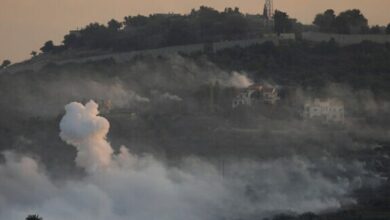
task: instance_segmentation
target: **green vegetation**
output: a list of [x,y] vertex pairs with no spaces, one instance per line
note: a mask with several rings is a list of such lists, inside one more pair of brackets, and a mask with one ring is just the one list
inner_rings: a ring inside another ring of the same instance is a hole
[[54,45],[53,41],[47,41],[44,45],[44,46],[39,49],[44,53],[53,52],[56,48]]
[[290,19],[287,13],[276,10],[274,16],[274,23],[275,21],[274,29],[275,27],[275,32],[279,34],[281,33],[285,33],[292,32],[293,30],[293,21],[295,20]]
[[34,57],[38,55],[39,54],[35,51],[33,51],[29,54],[33,57]]
[[186,44],[225,39],[242,38],[249,34],[257,31],[256,25],[251,25],[249,19],[237,9],[226,8],[224,12],[219,12],[211,8],[201,6],[199,10],[193,10],[189,15],[169,14],[155,14],[148,17],[140,15],[132,17],[131,16],[125,17],[123,23],[112,19],[107,26],[95,23],[93,23],[76,33],[71,33],[66,36],[63,43],[66,48],[78,48],[83,47],[95,49],[133,50],[157,47]]
[[0,70],[1,69],[5,68],[11,64],[11,61],[9,60],[4,60],[0,66]]
[[269,79],[283,85],[298,85],[308,87],[318,88],[324,85],[328,82],[337,82],[351,85],[352,87],[362,89],[369,89],[373,91],[382,92],[386,91],[390,96],[389,82],[390,84],[390,75],[385,73],[390,73],[390,44],[380,44],[369,42],[364,42],[360,44],[342,47],[333,41],[325,42],[313,45],[306,42],[299,41],[277,46],[270,42],[245,48],[233,48],[222,50],[210,56],[212,61],[216,63],[224,69],[229,70],[243,70],[252,74],[255,79]]
[[381,34],[382,33],[382,29],[381,28],[379,25],[375,25],[373,26],[369,29],[369,33],[372,34]]
[[[390,34],[390,23],[387,27],[375,25],[369,28],[368,21],[359,9],[346,10],[337,15],[331,8],[316,16],[313,22],[315,26],[311,25],[303,25],[295,19],[289,17],[287,13],[277,10],[274,12],[273,22],[269,22],[263,15],[256,15],[244,14],[237,8],[227,8],[221,12],[209,7],[202,6],[198,9],[194,9],[188,14],[152,14],[148,16],[141,15],[124,17],[123,21],[118,21],[112,18],[107,24],[91,23],[79,30],[69,32],[69,34],[65,35],[61,45],[55,46],[52,41],[48,41],[39,49],[44,53],[59,53],[68,49],[104,50],[121,52],[190,44],[217,42],[228,40],[234,40],[255,38],[260,37],[264,34],[274,32],[278,34],[285,33],[300,33],[306,30],[314,30],[316,26],[320,32],[347,34],[381,34],[386,33]],[[32,53],[33,57],[38,54]]]
[[351,34],[380,33],[382,32],[379,26],[375,26],[370,29],[368,25],[368,21],[359,9],[347,10],[336,16],[334,10],[328,9],[323,13],[316,16],[313,24],[319,27],[319,31],[324,32],[330,33]]
[[[262,15],[250,15],[241,13],[239,8],[227,8],[221,12],[209,7],[202,6],[197,10],[193,9],[191,13],[183,15],[179,14],[153,14],[149,16],[138,15],[125,17],[123,21],[110,20],[107,25],[96,23],[92,23],[81,29],[76,31],[72,31],[64,37],[63,44],[59,46],[55,46],[52,41],[48,41],[40,50],[45,53],[54,52],[60,52],[69,48],[76,49],[98,49],[118,51],[127,51],[178,45],[212,42],[228,40],[245,39],[259,37],[264,33],[273,32],[273,28]],[[290,19],[286,13],[277,10],[275,18],[278,33],[291,32],[294,28],[299,26],[295,19]]]
[[[355,89],[367,89],[382,97],[390,97],[390,74],[389,76],[390,68],[390,44],[381,44],[366,41],[360,44],[345,46],[340,46],[333,40],[326,42],[312,44],[308,42],[299,40],[295,42],[282,43],[278,46],[271,42],[267,42],[263,44],[254,45],[244,48],[234,47],[207,54],[201,53],[186,55],[198,62],[202,63],[206,55],[208,60],[214,63],[227,72],[236,71],[242,71],[247,73],[256,81],[267,80],[283,86],[296,86],[308,88],[321,88],[331,82],[340,83],[349,85]],[[127,72],[123,66],[133,63],[146,60],[149,64],[165,58],[158,57],[154,58],[140,56],[127,63],[121,64],[111,60],[105,60],[87,63],[58,65],[50,64],[42,71],[47,71],[47,74],[55,72],[71,72],[74,74],[77,72],[95,73],[103,77],[126,77]]]

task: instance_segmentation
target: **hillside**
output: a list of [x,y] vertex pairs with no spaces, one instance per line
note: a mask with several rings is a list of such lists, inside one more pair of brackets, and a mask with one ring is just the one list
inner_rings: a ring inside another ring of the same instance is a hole
[[[0,218],[26,214],[26,207],[50,217],[97,219],[157,219],[180,220],[187,217],[194,220],[309,219],[389,219],[390,108],[390,43],[360,40],[351,44],[341,44],[334,38],[317,41],[306,40],[301,32],[272,34],[262,16],[243,15],[238,9],[227,9],[221,13],[205,6],[186,15],[171,14],[129,17],[123,23],[111,20],[108,25],[92,24],[66,36],[62,46],[46,43],[40,54],[27,61],[4,68],[0,75],[0,151],[5,153],[0,156],[0,175],[7,181],[0,181]],[[303,28],[297,22],[287,17],[292,29]]]

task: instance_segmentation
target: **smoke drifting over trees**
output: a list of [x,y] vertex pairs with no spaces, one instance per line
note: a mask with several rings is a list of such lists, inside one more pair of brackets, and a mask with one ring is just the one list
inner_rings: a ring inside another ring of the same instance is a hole
[[[0,177],[4,180],[0,184],[1,211],[0,217],[6,219],[20,219],[31,210],[37,211],[47,218],[62,220],[71,218],[94,219],[151,219],[155,218],[171,220],[187,218],[196,220],[205,219],[233,218],[253,215],[262,216],[279,211],[292,211],[296,212],[319,211],[340,207],[342,201],[354,202],[348,195],[353,189],[380,180],[373,174],[369,174],[360,163],[348,164],[335,160],[324,159],[314,162],[297,157],[283,159],[256,161],[246,160],[227,163],[228,173],[222,176],[214,165],[194,158],[185,159],[179,167],[171,167],[150,155],[138,156],[130,153],[126,147],[121,147],[119,153],[115,153],[105,138],[110,124],[105,118],[98,116],[98,105],[91,100],[84,106],[79,103],[70,103],[65,107],[66,112],[60,123],[61,138],[74,146],[77,150],[76,164],[87,171],[87,175],[79,180],[67,181],[59,183],[52,182],[45,172],[34,159],[9,153],[5,153],[5,164],[0,166]],[[338,177],[327,176],[327,170]]]
[[[139,220],[160,219],[245,219],[269,217],[279,213],[325,212],[360,204],[361,200],[356,191],[366,189],[375,189],[386,182],[387,144],[389,140],[389,103],[386,76],[377,71],[387,72],[388,64],[377,66],[379,60],[372,60],[363,54],[388,57],[388,46],[371,48],[366,44],[342,49],[330,42],[311,47],[300,43],[278,46],[269,43],[244,49],[234,48],[210,55],[158,57],[136,57],[131,62],[118,64],[110,60],[80,64],[49,65],[41,71],[1,75],[0,123],[2,158],[0,171],[0,219],[22,219],[30,213],[37,213],[45,219],[135,219]],[[347,121],[341,125],[302,120],[303,104],[314,98],[336,98],[344,102]],[[280,91],[280,101],[273,105],[243,106],[232,110],[232,99],[241,91],[254,83],[273,86]],[[332,72],[333,68],[341,64],[323,61],[323,57],[342,57],[350,64],[366,65],[353,76],[354,65]],[[110,100],[110,111],[104,111],[104,101]],[[319,64],[306,65],[305,60]]]

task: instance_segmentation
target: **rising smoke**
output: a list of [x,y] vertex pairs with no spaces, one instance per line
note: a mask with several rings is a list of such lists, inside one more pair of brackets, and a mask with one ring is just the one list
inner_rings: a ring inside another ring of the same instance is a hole
[[236,72],[233,72],[232,75],[229,80],[226,84],[228,86],[234,87],[237,88],[246,88],[254,83],[253,82],[253,81],[247,77],[247,75]]
[[344,202],[354,203],[349,194],[355,189],[376,180],[375,175],[370,174],[361,163],[346,163],[341,160],[325,158],[313,161],[300,157],[295,157],[275,159],[227,161],[222,172],[215,164],[191,157],[182,160],[179,165],[170,165],[150,155],[137,155],[132,153],[125,147],[121,147],[119,152],[115,153],[106,137],[110,124],[106,119],[98,115],[98,106],[93,100],[84,105],[76,102],[66,105],[65,114],[60,123],[60,138],[77,149],[76,165],[86,171],[85,176],[76,180],[72,179],[60,181],[52,180],[37,160],[27,156],[21,156],[10,152],[4,153],[5,162],[0,167],[0,219],[23,219],[27,214],[38,213],[46,219],[64,220],[69,219],[101,220],[105,219],[120,220],[130,219],[143,220],[157,219],[166,220],[207,220],[248,216],[262,217],[280,211],[302,212],[311,211],[317,212],[340,207]]
[[60,123],[60,131],[61,129],[60,137],[66,142],[76,147],[77,151],[76,164],[90,172],[106,168],[110,165],[112,153],[113,151],[110,145],[106,140],[106,136],[109,130],[109,123],[105,118],[97,116],[98,114],[98,106],[95,102],[91,101],[84,106],[82,104],[74,102],[67,105],[65,108],[66,113]]

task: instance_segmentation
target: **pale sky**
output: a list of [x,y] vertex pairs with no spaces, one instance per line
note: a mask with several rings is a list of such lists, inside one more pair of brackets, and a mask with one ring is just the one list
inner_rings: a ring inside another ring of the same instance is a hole
[[[192,8],[197,8],[202,5],[210,6],[222,11],[226,7],[239,7],[243,13],[262,13],[264,0],[0,0],[0,62],[5,59],[9,59],[14,62],[20,61],[29,58],[30,51],[34,50],[38,51],[41,46],[48,40],[52,40],[56,43],[60,43],[64,36],[70,30],[82,27],[91,22],[96,22],[105,23],[112,18],[122,20],[124,16],[142,14],[175,12],[182,13],[189,13]],[[331,8],[338,12],[342,10],[356,8],[360,9],[369,20],[370,24],[377,24],[384,25],[390,23],[390,0],[274,0],[274,8],[285,11],[291,16],[304,23],[311,23],[316,13],[322,12],[326,9]]]

